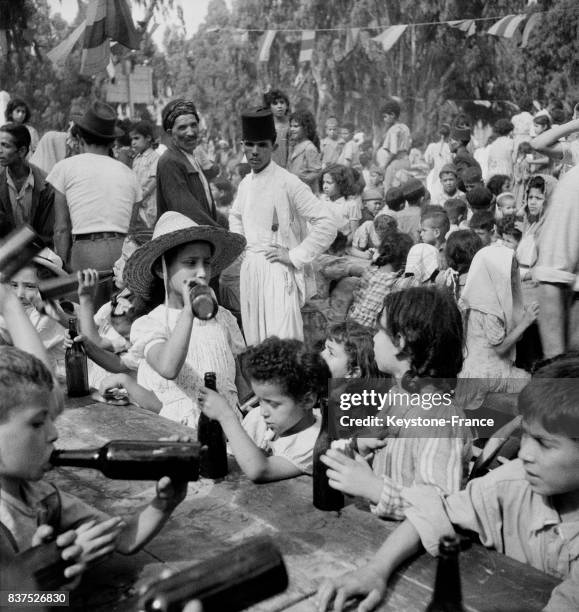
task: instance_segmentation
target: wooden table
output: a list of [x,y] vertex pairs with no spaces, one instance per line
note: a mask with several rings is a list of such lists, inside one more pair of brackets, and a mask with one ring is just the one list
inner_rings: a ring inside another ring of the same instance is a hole
[[[360,504],[349,503],[341,512],[320,512],[311,505],[311,479],[305,476],[287,481],[258,485],[250,483],[231,460],[229,476],[218,483],[202,479],[189,485],[188,495],[163,530],[142,552],[130,557],[115,555],[88,571],[73,601],[73,609],[88,611],[136,610],[135,583],[155,577],[165,567],[180,569],[193,562],[205,560],[256,534],[270,534],[284,555],[290,577],[290,585],[285,593],[252,608],[253,612],[315,612],[312,596],[322,578],[339,575],[368,561],[396,524],[376,518]],[[558,580],[477,544],[460,556],[464,602],[468,611],[495,611],[530,612],[542,609]],[[114,438],[154,439],[176,433],[190,434],[191,430],[134,406],[117,407],[91,402],[90,398],[72,401],[57,422],[60,436],[57,446],[63,448],[98,446]],[[130,512],[154,495],[154,483],[107,480],[97,471],[61,468],[50,473],[49,478],[64,490],[74,494],[103,511],[116,515]],[[380,610],[422,612],[430,600],[437,562],[424,554],[406,565],[392,580],[386,599]]]

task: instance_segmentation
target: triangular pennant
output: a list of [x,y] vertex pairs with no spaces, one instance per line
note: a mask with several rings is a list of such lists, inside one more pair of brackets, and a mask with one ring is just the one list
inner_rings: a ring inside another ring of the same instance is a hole
[[130,49],[139,49],[141,37],[133,22],[130,7],[126,0],[107,0],[106,23],[106,35],[113,40]]
[[258,62],[267,62],[269,59],[271,47],[274,40],[276,34],[276,30],[267,30],[264,34],[261,41],[260,48],[258,54]]
[[49,60],[57,67],[63,65],[72,50],[81,37],[85,30],[86,26],[86,21],[83,21],[69,36],[46,54]]
[[530,35],[535,26],[537,25],[540,20],[540,13],[533,13],[529,18],[526,23],[523,31],[522,38],[521,47],[523,48],[527,46]]
[[395,25],[387,28],[379,35],[371,39],[378,42],[382,45],[384,51],[386,52],[390,50],[398,40],[404,32],[408,26],[406,25]]
[[525,19],[526,15],[509,15],[501,19],[490,28],[486,33],[493,35],[508,38],[512,38],[516,32],[518,27]]
[[315,41],[315,30],[303,30],[302,33],[301,48],[299,58],[299,63],[307,62],[312,60]]
[[467,34],[467,36],[471,36],[475,34],[476,30],[475,19],[466,19],[464,20],[459,20],[446,22],[450,27],[458,29]]

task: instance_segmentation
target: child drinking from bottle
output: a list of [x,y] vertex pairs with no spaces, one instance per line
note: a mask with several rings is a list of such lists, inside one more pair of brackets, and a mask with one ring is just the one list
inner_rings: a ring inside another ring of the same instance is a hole
[[318,353],[307,348],[301,341],[271,337],[249,349],[244,358],[245,372],[259,401],[259,407],[251,410],[241,424],[232,408],[222,396],[205,388],[200,389],[198,401],[204,413],[211,418],[219,421],[227,437],[230,448],[242,470],[253,482],[267,482],[290,478],[305,474],[312,474],[313,464],[313,448],[319,433],[320,422],[312,410],[316,403],[326,392],[329,373],[327,366]]
[[157,222],[151,240],[136,250],[126,263],[124,277],[128,287],[134,293],[158,305],[151,312],[133,322],[130,338],[134,354],[140,357],[137,381],[143,387],[154,392],[163,405],[160,415],[195,428],[200,414],[197,400],[205,372],[211,371],[217,374],[217,387],[234,411],[238,402],[235,380],[236,372],[235,356],[245,348],[245,343],[233,315],[220,306],[214,319],[202,320],[192,312],[190,293],[193,286],[207,286],[211,278],[233,262],[245,247],[245,239],[220,227],[199,225],[182,214],[172,211],[163,214]]
[[[378,369],[395,377],[395,383],[389,395],[391,400],[380,414],[418,420],[419,416],[446,420],[446,426],[419,425],[409,433],[400,428],[386,427],[382,439],[357,438],[358,455],[353,459],[336,450],[330,450],[321,459],[328,467],[327,474],[332,487],[345,493],[362,497],[370,501],[372,512],[381,517],[403,520],[406,506],[404,495],[406,488],[420,484],[435,491],[452,492],[460,490],[470,455],[470,432],[460,426],[452,425],[453,416],[463,416],[463,412],[453,404],[452,395],[458,373],[462,366],[462,324],[460,312],[451,297],[432,287],[418,287],[388,294],[378,320],[378,329],[374,336],[374,350]],[[430,401],[436,395],[446,398],[436,406]],[[371,466],[364,458],[372,455]]]

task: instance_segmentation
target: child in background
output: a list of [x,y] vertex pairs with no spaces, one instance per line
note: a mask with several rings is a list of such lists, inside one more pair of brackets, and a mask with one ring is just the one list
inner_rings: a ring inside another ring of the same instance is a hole
[[403,184],[401,188],[403,196],[407,203],[407,207],[399,212],[397,215],[399,230],[410,235],[415,242],[418,242],[420,237],[420,219],[422,212],[421,207],[425,204],[427,193],[423,184],[417,179],[412,178]]
[[[75,311],[71,310],[68,314],[64,312],[59,302],[55,300],[43,301],[38,290],[39,282],[59,277],[67,276],[63,269],[62,259],[46,247],[35,257],[30,264],[24,267],[13,276],[10,283],[24,310],[34,328],[39,335],[49,355],[51,369],[59,379],[64,380],[65,374],[65,352],[64,339],[69,316],[76,317]],[[12,335],[14,331],[0,318],[0,336],[5,343],[12,344]]]
[[446,201],[444,205],[444,209],[447,213],[450,224],[450,228],[446,236],[446,240],[452,232],[462,229],[468,229],[468,223],[467,219],[468,215],[468,209],[466,200],[459,198],[453,198]]
[[376,325],[378,315],[383,305],[385,296],[394,289],[404,267],[410,250],[412,246],[412,239],[406,234],[395,231],[390,231],[384,236],[378,249],[376,258],[363,274],[359,287],[354,293],[354,300],[348,318],[366,327],[373,329]]
[[478,251],[473,259],[466,284],[462,293],[460,305],[465,314],[466,344],[466,355],[457,390],[457,399],[459,394],[465,409],[473,410],[481,407],[489,392],[517,393],[521,391],[529,377],[527,372],[515,367],[515,346],[525,330],[537,319],[539,307],[537,302],[524,307],[518,265],[514,250],[503,245],[495,243]]
[[273,114],[276,133],[276,147],[272,156],[273,161],[280,166],[285,168],[288,162],[289,142],[289,124],[290,100],[286,93],[277,89],[273,89],[263,95],[263,99],[264,105],[270,108]]
[[393,213],[397,213],[404,209],[406,200],[403,193],[401,189],[397,187],[392,187],[386,192],[385,199],[385,204],[388,210]]
[[[549,157],[534,151],[532,159],[529,159],[529,169],[531,174],[541,173],[544,174],[551,174],[553,163],[550,157]],[[548,113],[537,114],[533,119],[533,124],[535,135],[535,137],[551,129],[552,125]]]
[[440,171],[439,176],[441,188],[432,198],[432,204],[437,205],[444,206],[445,202],[450,199],[461,198],[465,198],[465,193],[458,188],[458,173],[454,165],[450,164],[445,164]]
[[508,217],[516,215],[516,206],[515,197],[513,193],[509,192],[503,192],[498,195],[496,199],[495,219],[497,222],[504,217]]
[[231,184],[235,192],[236,192],[242,179],[251,172],[251,167],[246,163],[240,163],[236,164],[231,175]]
[[210,185],[211,191],[213,195],[217,210],[223,215],[228,218],[233,200],[233,187],[229,180],[222,178],[215,178],[211,180]]
[[479,236],[483,246],[488,246],[495,241],[496,237],[495,232],[495,226],[496,224],[494,214],[488,210],[481,210],[474,213],[469,222],[469,229]]
[[406,521],[389,536],[369,564],[336,579],[328,580],[318,589],[318,611],[327,610],[334,597],[336,610],[349,598],[355,596],[364,598],[360,605],[369,611],[377,606],[385,594],[389,578],[399,565],[425,548],[433,556],[438,555],[438,543],[442,536],[455,534],[455,529],[475,533],[483,545],[564,580],[553,591],[545,610],[562,612],[579,609],[579,588],[577,567],[579,562],[579,542],[576,538],[579,490],[579,443],[576,436],[579,425],[578,393],[579,361],[576,356],[563,356],[537,371],[534,378],[520,394],[518,404],[523,420],[523,435],[518,459],[508,462],[482,477],[473,479],[464,490],[449,495],[423,487],[407,490],[404,497],[407,504]]
[[[407,506],[403,493],[410,487],[421,485],[427,490],[450,493],[458,491],[461,487],[470,455],[470,434],[468,429],[450,426],[452,416],[464,414],[451,402],[443,407],[425,403],[432,393],[450,393],[456,384],[456,377],[462,366],[462,324],[460,312],[451,297],[435,288],[415,288],[387,294],[374,338],[375,359],[380,370],[393,376],[395,384],[391,391],[403,399],[393,400],[386,413],[406,418],[417,418],[426,414],[430,417],[445,419],[448,425],[438,428],[423,427],[417,436],[404,435],[400,429],[388,428],[385,439],[358,438],[357,445],[359,454],[366,456],[373,452],[372,467],[358,457],[351,459],[338,450],[329,450],[321,459],[328,467],[327,474],[332,487],[345,493],[365,498],[370,501],[372,512],[381,517],[402,520]],[[423,402],[408,402],[408,394],[419,394]]]
[[443,288],[449,292],[456,301],[458,303],[467,279],[472,260],[477,252],[481,249],[483,245],[479,237],[472,230],[458,230],[451,233],[446,242],[445,249],[446,260],[448,265],[447,269],[442,272],[436,277],[435,282],[436,286]]
[[244,371],[260,403],[259,407],[250,411],[241,423],[231,405],[219,394],[203,387],[199,391],[198,401],[201,408],[208,417],[219,421],[229,442],[229,446],[242,470],[253,482],[269,482],[313,473],[313,448],[319,432],[320,422],[313,412],[315,404],[327,394],[327,386],[330,375],[327,365],[318,353],[306,347],[301,341],[277,338],[273,336],[248,350],[244,358]]
[[141,121],[132,125],[129,132],[132,148],[135,154],[132,163],[132,168],[136,174],[142,191],[141,206],[138,215],[148,229],[153,227],[157,217],[156,184],[157,165],[159,158],[156,148],[153,125],[147,121]]
[[383,182],[384,178],[384,174],[380,167],[374,164],[371,164],[368,169],[363,171],[364,179],[368,188],[378,189],[383,195],[384,192]]
[[397,230],[397,223],[396,218],[388,212],[380,211],[372,221],[367,221],[359,226],[354,233],[350,254],[359,257],[370,259],[374,257],[376,251],[379,247],[384,235],[388,232]]
[[494,214],[495,200],[493,195],[487,187],[480,186],[474,188],[467,192],[466,199],[470,209],[473,213],[477,211],[486,210],[491,210]]
[[500,174],[496,174],[491,177],[487,182],[486,187],[493,195],[496,199],[500,194],[505,192],[509,192],[511,188],[511,180],[510,176]]
[[163,406],[160,415],[196,428],[200,411],[197,404],[198,390],[204,386],[204,372],[216,371],[218,388],[233,410],[237,405],[237,393],[235,384],[236,364],[234,356],[244,349],[245,344],[234,316],[220,306],[214,318],[203,322],[194,315],[191,305],[190,291],[195,285],[207,286],[211,278],[233,262],[245,247],[245,238],[214,226],[200,226],[180,213],[168,211],[160,217],[155,227],[152,240],[136,250],[126,263],[125,278],[128,288],[136,294],[159,305],[148,314],[136,320],[132,326],[130,336],[134,354],[140,358],[137,383],[156,394]]
[[515,197],[516,208],[518,209],[522,207],[526,183],[531,175],[531,169],[529,161],[532,160],[533,154],[533,149],[528,141],[524,141],[518,146],[516,160],[515,158],[513,169],[513,188],[512,190]]
[[329,329],[321,355],[329,368],[332,378],[349,378],[372,379],[384,376],[378,369],[374,356],[373,331],[355,321],[348,320],[333,326]]
[[515,215],[509,215],[502,218],[496,222],[496,232],[498,239],[497,241],[510,248],[516,252],[522,237],[522,232],[517,226]]
[[[63,557],[87,563],[103,558],[116,550],[124,554],[133,554],[150,541],[168,519],[176,506],[186,497],[187,483],[173,482],[166,476],[157,483],[155,498],[147,507],[129,517],[111,518],[42,479],[50,467],[49,460],[58,436],[54,421],[62,409],[57,400],[52,374],[38,358],[17,348],[3,346],[0,350],[0,487],[2,494],[0,504],[2,551],[11,551],[15,555],[54,537],[61,536],[57,541],[63,547],[63,538],[81,548],[67,553],[63,550]],[[77,565],[64,571],[66,576],[71,579],[83,569]]]
[[339,142],[339,128],[337,119],[332,116],[327,118],[325,125],[325,136],[321,141],[321,145],[322,165],[324,168],[338,163],[338,159],[341,151],[341,146]]
[[383,194],[377,189],[368,187],[363,190],[361,199],[363,207],[362,212],[362,216],[360,222],[361,224],[367,221],[372,221],[384,205]]
[[351,123],[344,123],[340,129],[340,143],[343,143],[343,147],[338,158],[338,164],[350,167],[361,168],[359,160],[359,149],[358,145],[354,139],[354,125]]
[[320,141],[316,129],[316,123],[313,114],[306,110],[292,112],[289,118],[289,138],[290,146],[286,168],[290,172],[296,175],[316,193],[318,189],[318,181],[322,167],[322,161],[320,151]]
[[[482,174],[479,168],[470,166],[464,169],[462,173],[461,179],[464,187],[463,191],[467,194],[475,188],[480,187],[484,187],[484,184]],[[459,183],[459,189],[460,187],[460,181]]]
[[434,246],[438,251],[438,270],[444,270],[447,266],[444,252],[446,236],[450,229],[450,222],[447,214],[442,208],[440,211],[434,210],[430,210],[424,213],[421,218],[421,223],[420,236],[422,243]]
[[323,193],[323,199],[330,202],[330,207],[333,212],[337,222],[338,231],[347,237],[347,244],[351,244],[354,232],[358,226],[362,215],[360,208],[356,201],[347,198],[353,191],[353,177],[351,171],[343,165],[335,165],[325,169],[319,180],[320,189]]

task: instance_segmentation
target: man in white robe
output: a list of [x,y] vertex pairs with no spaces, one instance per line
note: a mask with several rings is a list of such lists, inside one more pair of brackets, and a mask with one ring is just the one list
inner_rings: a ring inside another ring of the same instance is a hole
[[316,289],[310,263],[328,248],[336,237],[336,222],[327,204],[319,200],[301,180],[271,160],[276,138],[273,115],[268,109],[242,113],[242,129],[245,154],[252,171],[241,182],[230,213],[230,231],[245,235],[247,245],[240,275],[240,294],[242,322],[247,344],[254,345],[272,335],[303,340],[303,323],[300,309]]

